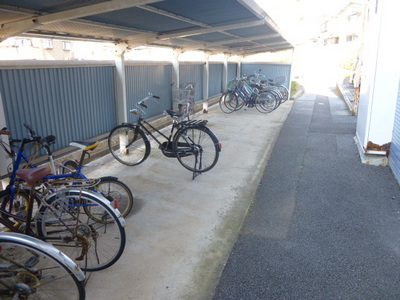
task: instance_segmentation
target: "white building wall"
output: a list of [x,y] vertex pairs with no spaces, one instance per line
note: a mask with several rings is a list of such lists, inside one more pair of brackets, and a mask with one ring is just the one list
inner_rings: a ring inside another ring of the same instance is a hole
[[398,15],[400,8],[400,3],[396,0],[370,0],[368,6],[366,18],[366,22],[365,42],[363,48],[363,58],[361,87],[361,91],[358,109],[357,130],[357,138],[359,143],[367,154],[386,154],[386,151],[381,150],[377,146],[382,146],[391,142],[392,136],[397,98],[397,94],[400,71],[400,41],[395,29],[400,27]]

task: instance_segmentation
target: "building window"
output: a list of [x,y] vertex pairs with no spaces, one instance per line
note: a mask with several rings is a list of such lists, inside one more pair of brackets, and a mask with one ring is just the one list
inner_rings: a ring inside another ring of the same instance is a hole
[[63,41],[63,50],[68,51],[70,51],[72,48],[72,44],[71,42]]
[[357,41],[357,37],[358,39],[357,35],[350,35],[346,37],[346,42],[352,42]]
[[53,49],[53,41],[51,40],[44,40],[44,48],[47,49]]

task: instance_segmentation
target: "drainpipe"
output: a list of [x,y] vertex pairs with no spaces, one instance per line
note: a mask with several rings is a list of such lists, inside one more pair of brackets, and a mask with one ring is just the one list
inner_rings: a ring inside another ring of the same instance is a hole
[[177,109],[178,107],[178,100],[179,100],[176,94],[178,87],[179,89],[180,82],[180,78],[179,65],[180,67],[179,61],[179,57],[183,50],[179,49],[175,49],[173,54],[172,65],[172,92],[172,98],[171,96],[172,101],[172,105],[173,109]]
[[209,88],[209,60],[210,54],[205,54],[205,62],[203,70],[203,113],[208,113],[208,108]]

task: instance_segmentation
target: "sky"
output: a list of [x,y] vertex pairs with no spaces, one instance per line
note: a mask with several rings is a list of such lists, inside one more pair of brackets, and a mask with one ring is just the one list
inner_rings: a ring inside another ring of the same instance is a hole
[[318,32],[321,18],[327,15],[336,15],[350,0],[268,0],[255,0],[261,8],[262,7],[278,26],[281,30],[282,34],[292,43],[297,43]]

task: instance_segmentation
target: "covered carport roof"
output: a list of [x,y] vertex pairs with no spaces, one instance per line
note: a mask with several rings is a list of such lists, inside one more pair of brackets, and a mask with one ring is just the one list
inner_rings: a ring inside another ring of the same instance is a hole
[[273,52],[294,48],[283,36],[277,26],[267,14],[252,0],[100,0],[0,0],[0,41],[16,35],[73,39],[79,39],[112,42],[129,47],[135,47],[144,45],[160,47],[170,47],[185,50],[198,50],[213,53],[224,53],[236,55],[246,55],[264,52]]

